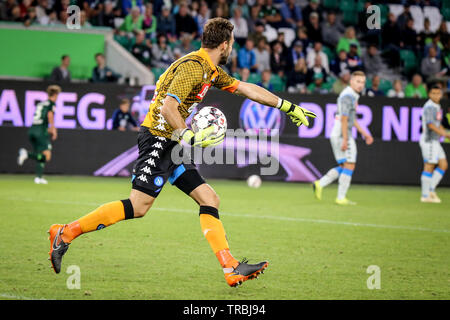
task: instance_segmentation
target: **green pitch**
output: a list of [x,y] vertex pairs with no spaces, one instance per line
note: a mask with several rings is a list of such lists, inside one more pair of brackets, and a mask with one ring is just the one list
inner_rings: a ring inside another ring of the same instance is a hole
[[[420,192],[418,187],[370,186],[353,185],[349,192],[349,198],[359,203],[355,207],[340,207],[334,204],[336,186],[325,189],[323,202],[315,201],[309,184],[265,183],[258,189],[249,189],[243,181],[209,181],[221,197],[221,219],[225,227],[233,255],[239,259],[246,256],[253,264],[267,258],[270,268],[257,280],[248,281],[240,288],[229,288],[224,281],[223,273],[200,229],[197,204],[173,187],[167,186],[145,218],[121,222],[103,230],[83,235],[73,242],[63,261],[61,274],[55,275],[47,260],[49,247],[46,231],[52,223],[68,223],[106,202],[128,198],[130,186],[129,179],[58,176],[48,176],[49,185],[35,185],[31,176],[0,175],[0,299],[271,299],[450,299],[450,189],[438,189],[442,205],[419,203]],[[81,289],[68,289],[66,283],[71,274],[66,273],[70,265],[79,266]],[[380,267],[380,289],[369,290],[367,268],[372,265]]]

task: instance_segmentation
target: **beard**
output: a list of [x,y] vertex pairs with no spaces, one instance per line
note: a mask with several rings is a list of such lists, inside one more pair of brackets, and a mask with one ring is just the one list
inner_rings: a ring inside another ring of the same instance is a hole
[[223,52],[220,57],[219,63],[220,65],[224,65],[227,64],[229,58],[229,54],[227,52]]

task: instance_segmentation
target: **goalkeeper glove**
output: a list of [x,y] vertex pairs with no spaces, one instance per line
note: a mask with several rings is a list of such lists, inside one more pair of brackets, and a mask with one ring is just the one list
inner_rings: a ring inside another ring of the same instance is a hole
[[283,99],[281,105],[279,109],[282,111],[286,112],[286,113],[291,119],[294,123],[295,125],[299,126],[303,124],[307,126],[309,126],[309,122],[307,118],[307,117],[316,118],[316,114],[308,110]]
[[200,146],[200,147],[215,146],[219,144],[224,140],[225,134],[218,137],[212,134],[214,130],[214,126],[211,126],[194,133],[192,130],[186,128],[182,131],[180,135],[183,140],[190,145],[195,147]]

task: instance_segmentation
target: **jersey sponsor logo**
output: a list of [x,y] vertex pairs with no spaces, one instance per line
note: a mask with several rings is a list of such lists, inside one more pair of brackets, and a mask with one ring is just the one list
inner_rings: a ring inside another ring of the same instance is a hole
[[148,183],[147,177],[143,174],[142,174],[136,179],[138,179],[144,182]]
[[153,181],[156,186],[161,187],[163,185],[164,181],[164,179],[160,176],[156,176],[158,177],[155,177],[154,181]]
[[208,90],[211,85],[210,83],[208,84],[203,84],[203,85],[199,93],[198,93],[196,97],[201,100],[203,100],[204,97],[208,91]]
[[146,166],[140,169],[142,170],[139,170],[148,174],[151,174],[151,169],[147,166]]

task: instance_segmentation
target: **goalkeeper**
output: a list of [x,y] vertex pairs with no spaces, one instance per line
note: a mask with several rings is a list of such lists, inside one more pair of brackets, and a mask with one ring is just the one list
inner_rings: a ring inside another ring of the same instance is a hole
[[244,260],[239,262],[231,255],[224,228],[219,218],[219,198],[211,186],[205,183],[193,164],[175,165],[171,158],[171,150],[182,139],[191,145],[205,147],[218,144],[224,139],[224,135],[217,137],[212,135],[212,126],[195,133],[186,127],[185,121],[195,105],[201,102],[211,86],[246,97],[262,104],[278,108],[287,113],[296,126],[308,125],[308,117],[315,117],[315,114],[280,98],[259,86],[239,81],[228,75],[219,65],[226,63],[231,53],[234,41],[233,26],[228,20],[221,18],[213,18],[206,23],[202,37],[202,48],[175,61],[160,77],[147,116],[142,124],[138,139],[139,155],[133,170],[132,181],[132,188],[129,198],[104,204],[90,213],[68,224],[56,224],[51,226],[49,231],[51,244],[50,257],[55,273],[60,272],[62,258],[71,242],[81,234],[101,229],[123,220],[143,217],[149,211],[167,180],[193,199],[199,206],[199,218],[202,231],[222,267],[228,285],[234,287],[258,276],[268,265],[267,260],[253,265]]

